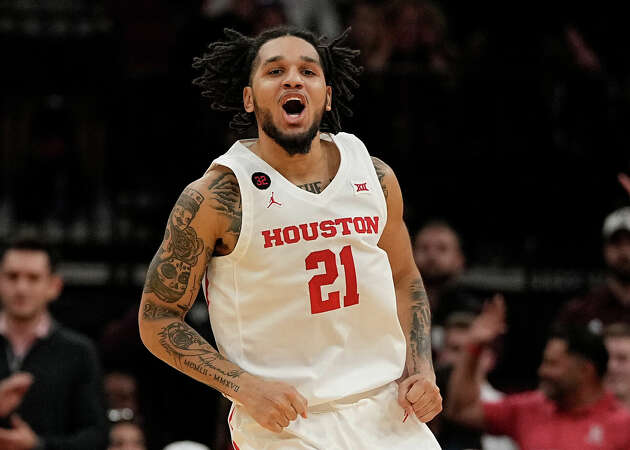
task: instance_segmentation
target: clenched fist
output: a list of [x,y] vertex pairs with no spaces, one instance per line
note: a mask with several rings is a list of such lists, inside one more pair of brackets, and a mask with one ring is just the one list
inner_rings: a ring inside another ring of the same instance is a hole
[[252,376],[242,388],[238,400],[249,414],[263,427],[271,431],[279,433],[292,421],[296,419],[298,414],[305,418],[307,417],[307,400],[293,387],[286,383],[274,381],[266,381]]
[[399,385],[398,398],[398,402],[403,409],[409,414],[414,413],[420,421],[426,423],[435,417],[438,413],[442,411],[442,399],[440,391],[435,382],[420,374],[415,374],[403,380]]

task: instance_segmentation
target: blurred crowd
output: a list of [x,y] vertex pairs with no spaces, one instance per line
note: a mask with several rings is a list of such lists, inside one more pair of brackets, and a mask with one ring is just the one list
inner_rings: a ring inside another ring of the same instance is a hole
[[[11,0],[0,2],[0,45],[4,62],[0,77],[0,240],[10,243],[17,234],[36,235],[63,251],[65,263],[18,260],[9,272],[5,252],[0,267],[0,342],[8,355],[0,365],[0,448],[11,448],[8,442],[45,443],[51,448],[165,449],[229,449],[228,400],[167,367],[148,353],[139,341],[136,316],[144,270],[159,242],[169,210],[178,193],[238,137],[227,128],[229,116],[213,111],[192,85],[191,61],[228,26],[249,35],[286,22],[334,37],[351,25],[350,46],[360,49],[361,86],[353,102],[354,116],[341,124],[364,141],[371,153],[389,163],[399,177],[416,259],[432,305],[434,360],[446,410],[431,426],[444,449],[511,449],[519,439],[519,423],[494,420],[498,417],[520,417],[518,408],[533,401],[562,403],[568,397],[617,399],[614,408],[630,408],[630,235],[629,182],[630,164],[630,60],[625,52],[630,36],[621,6],[505,4],[410,0],[237,0],[171,1],[74,0],[70,2]],[[59,369],[59,359],[32,356],[58,341],[73,348],[76,374]],[[43,317],[32,330],[12,329],[10,314],[24,314],[30,300]],[[205,304],[200,298],[186,319],[212,342]],[[60,403],[63,395],[74,396],[77,406],[60,412],[40,405]],[[609,438],[607,428],[584,427],[595,444]],[[539,388],[545,398],[511,397],[516,393]],[[604,364],[598,339],[607,351]]]

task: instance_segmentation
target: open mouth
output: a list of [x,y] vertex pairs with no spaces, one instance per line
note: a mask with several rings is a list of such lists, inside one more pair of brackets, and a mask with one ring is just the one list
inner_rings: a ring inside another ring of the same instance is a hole
[[305,108],[305,106],[302,99],[295,97],[289,97],[283,102],[282,107],[287,114],[291,116],[299,116]]

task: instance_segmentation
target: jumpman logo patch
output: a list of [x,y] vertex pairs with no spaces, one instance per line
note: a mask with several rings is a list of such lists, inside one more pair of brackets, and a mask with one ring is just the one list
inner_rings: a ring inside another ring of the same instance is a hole
[[272,192],[269,200],[269,204],[267,205],[267,209],[268,208],[275,204],[281,207],[282,205],[283,204],[279,202],[274,199],[274,192]]

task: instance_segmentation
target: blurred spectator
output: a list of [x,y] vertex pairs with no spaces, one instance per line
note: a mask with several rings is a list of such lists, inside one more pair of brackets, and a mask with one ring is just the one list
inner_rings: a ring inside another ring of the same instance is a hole
[[0,448],[35,448],[39,446],[50,450],[87,449],[101,449],[106,447],[107,434],[102,391],[102,382],[96,351],[88,339],[69,330],[54,321],[48,311],[48,304],[59,296],[62,288],[62,279],[57,275],[54,255],[38,240],[19,240],[9,244],[0,257],[0,301],[2,308],[0,315],[0,379],[5,379],[19,371],[29,373],[33,379],[20,404],[13,412],[8,425],[0,429]]
[[443,11],[432,2],[404,0],[390,4],[390,31],[393,41],[385,82],[389,88],[382,107],[387,113],[391,129],[387,147],[397,149],[392,164],[400,165],[399,172],[402,179],[417,180],[418,165],[409,163],[443,156],[452,147],[455,104],[454,90],[456,86],[456,53],[446,39],[447,21]]
[[456,231],[446,222],[436,220],[427,223],[419,229],[414,238],[414,259],[419,269],[430,301],[432,314],[432,322],[436,325],[442,325],[446,317],[453,311],[470,311],[477,312],[480,308],[479,301],[469,293],[464,291],[458,282],[465,268],[465,257],[462,250],[460,238]]
[[256,10],[256,19],[253,24],[253,34],[256,35],[266,29],[275,27],[286,24],[287,22],[285,7],[281,1],[277,0],[269,0],[265,1],[259,1]]
[[132,421],[121,421],[112,425],[110,429],[110,440],[108,450],[147,450],[144,433],[141,427],[136,423]]
[[462,250],[459,236],[449,224],[443,221],[431,221],[423,226],[415,235],[414,244],[414,259],[421,273],[426,290],[431,302],[432,311],[438,309],[440,294],[451,285],[455,283],[458,277],[464,272],[465,260]]
[[[284,4],[290,24],[298,27],[315,31],[330,38],[334,37],[341,33],[342,27],[335,0],[312,0],[306,1],[284,0],[279,0]],[[260,2],[265,4],[265,0]]]
[[[283,0],[214,0],[204,2],[204,12],[211,18],[231,11],[241,18],[247,18],[248,22],[254,24],[258,19],[258,11],[272,4],[282,4],[290,25],[311,30],[330,37],[336,36],[342,30],[339,16],[334,0],[315,0],[305,1]],[[238,31],[245,32],[239,29]]]
[[601,332],[604,326],[617,322],[630,323],[630,207],[624,207],[613,212],[605,219],[603,227],[604,252],[604,258],[607,268],[607,277],[604,284],[596,287],[582,297],[570,301],[560,312],[558,320],[560,324],[586,324],[594,331]]
[[608,360],[608,354],[601,337],[584,328],[573,328],[553,333],[547,343],[538,373],[540,381],[539,390],[509,395],[495,402],[483,402],[480,396],[480,384],[475,376],[483,349],[505,331],[505,306],[502,300],[496,298],[484,306],[484,310],[473,323],[470,329],[471,342],[463,358],[456,364],[449,385],[448,402],[445,408],[449,417],[461,423],[494,434],[505,434],[511,436],[523,450],[544,449],[627,449],[630,441],[630,413],[602,386]]
[[[476,315],[470,312],[456,312],[451,313],[447,318],[444,327],[444,345],[436,360],[437,364],[436,374],[438,379],[438,385],[444,394],[444,403],[448,403],[447,391],[449,378],[453,368],[462,358],[471,343],[470,328],[475,319]],[[483,435],[477,430],[467,428],[452,422],[445,417],[441,417],[441,423],[436,437],[444,450],[479,448],[486,450],[511,450],[516,448],[512,440],[506,437]],[[505,395],[496,389],[488,382],[487,375],[494,367],[497,356],[496,347],[487,346],[481,352],[475,378],[480,386],[481,401],[497,401]]]
[[122,419],[129,420],[133,419],[137,422],[140,416],[138,396],[136,379],[131,374],[114,371],[107,374],[104,378],[104,386],[108,412],[108,417],[110,421],[118,420]]
[[609,354],[608,370],[606,374],[605,383],[607,388],[614,393],[618,400],[630,410],[630,324],[624,323],[617,323],[607,327],[604,334],[605,344]]
[[434,2],[426,1],[404,0],[396,6],[393,27],[395,39],[392,59],[393,65],[400,64],[399,69],[409,72],[417,69],[439,75],[447,79],[454,76],[454,69],[455,51],[446,41],[447,20],[443,12]]
[[360,63],[364,68],[367,73],[378,73],[386,69],[392,49],[392,36],[387,27],[384,8],[382,5],[366,1],[358,1],[355,4],[350,15],[350,25],[352,29],[351,37],[353,41],[353,46],[360,50]]

